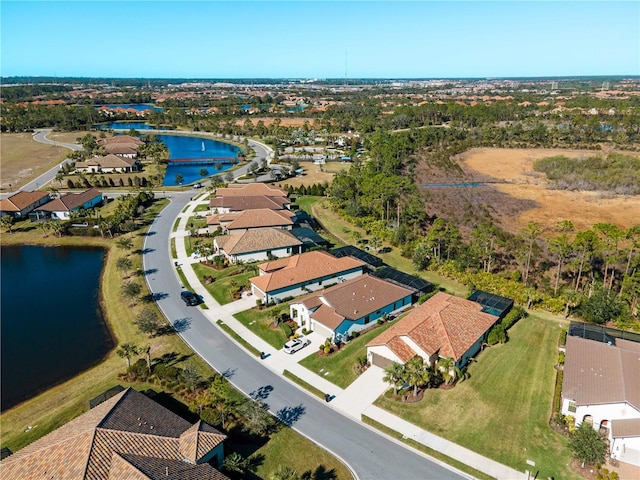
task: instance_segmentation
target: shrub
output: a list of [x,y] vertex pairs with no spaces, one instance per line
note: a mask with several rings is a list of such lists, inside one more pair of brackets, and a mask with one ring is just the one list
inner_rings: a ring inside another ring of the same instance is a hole
[[72,189],[76,187],[75,186],[74,182],[70,179],[69,180],[68,178],[67,183],[68,188]]
[[563,329],[560,336],[559,343],[559,344],[563,346],[566,345],[566,340],[568,332],[567,329]]
[[262,300],[260,299],[256,299],[256,305],[257,307],[261,307],[262,305]]
[[385,322],[386,321],[382,318],[380,318],[377,320],[377,324],[379,325],[383,325]]
[[418,304],[422,304],[435,295],[439,290],[435,288],[434,289],[434,290],[421,296],[418,300]]
[[288,324],[284,323],[281,323],[280,325],[284,333],[287,338],[291,337],[293,334],[293,332],[291,328]]
[[490,331],[487,338],[487,343],[490,345],[494,345],[498,343],[504,343],[507,341],[507,337],[505,329],[502,324],[496,324]]
[[324,346],[323,350],[325,354],[327,354],[331,353],[331,347],[327,346]]
[[523,307],[519,306],[514,306],[505,316],[502,320],[502,324],[505,330],[507,330],[512,326],[518,321],[523,318],[524,318],[528,315],[526,311]]
[[565,352],[559,352],[558,359],[558,363],[559,365],[563,365],[565,362]]
[[289,296],[282,298],[282,303],[285,303],[291,300],[293,300],[294,297],[292,296]]
[[130,379],[142,381],[146,380],[149,374],[147,364],[145,359],[139,359],[128,368],[128,374]]

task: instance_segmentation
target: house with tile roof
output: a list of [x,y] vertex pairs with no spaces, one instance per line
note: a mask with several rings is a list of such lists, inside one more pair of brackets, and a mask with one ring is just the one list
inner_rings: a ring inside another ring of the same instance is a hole
[[37,191],[20,191],[4,199],[0,200],[0,216],[5,215],[9,215],[16,219],[25,218],[35,209],[51,200],[49,193]]
[[317,332],[326,337],[338,342],[354,333],[369,327],[374,322],[388,314],[398,312],[412,304],[412,291],[373,276],[366,274],[305,296],[290,304],[290,315],[298,324],[302,328]]
[[281,189],[262,183],[250,183],[246,184],[230,184],[226,187],[216,189],[216,198],[239,197],[256,196],[279,197],[287,197],[287,192]]
[[111,153],[105,156],[96,156],[81,162],[76,162],[76,172],[97,173],[123,173],[136,172],[141,170],[141,163],[137,158],[131,157],[119,156]]
[[78,210],[92,208],[102,203],[103,200],[102,193],[94,187],[93,187],[81,193],[67,193],[40,206],[33,210],[30,214],[32,220],[50,219],[57,220],[66,220],[70,219],[71,213]]
[[235,213],[230,213],[207,216],[207,224],[210,233],[214,233],[219,227],[224,233],[233,234],[239,234],[251,229],[276,228],[286,230],[292,230],[294,223],[295,213],[288,210],[283,210],[258,209],[254,210],[247,210]]
[[475,302],[452,296],[442,292],[438,293],[412,311],[394,325],[367,344],[367,355],[370,363],[385,368],[394,362],[404,364],[416,356],[421,357],[432,366],[440,356],[453,359],[458,367],[463,366],[480,351],[489,331],[499,320],[499,316],[483,312],[483,306]]
[[328,285],[340,283],[362,275],[364,270],[364,262],[348,257],[338,258],[324,251],[311,251],[293,257],[280,259],[259,265],[259,276],[250,279],[252,294],[266,303],[282,301],[284,298],[297,296],[324,288]]
[[617,460],[640,466],[640,343],[618,338],[606,343],[569,335],[566,340],[563,379],[561,394],[561,414],[574,417],[576,426],[586,421],[602,433],[609,439],[610,455]]
[[235,263],[240,261],[249,263],[266,260],[270,258],[278,258],[287,257],[300,253],[302,242],[285,230],[274,228],[261,228],[246,230],[245,232],[231,235],[220,235],[214,238],[214,249],[215,253],[226,257],[230,263]]
[[240,212],[245,210],[262,209],[281,210],[290,209],[291,201],[288,197],[284,197],[260,195],[254,195],[250,196],[234,196],[218,197],[210,199],[209,205],[211,214],[216,214]]
[[224,455],[223,443],[227,436],[200,420],[193,425],[136,390],[128,388],[54,431],[2,460],[0,468],[4,480],[39,480],[43,479],[92,480],[130,479],[135,480],[189,480],[196,479],[225,480],[228,478],[212,466],[221,467]]

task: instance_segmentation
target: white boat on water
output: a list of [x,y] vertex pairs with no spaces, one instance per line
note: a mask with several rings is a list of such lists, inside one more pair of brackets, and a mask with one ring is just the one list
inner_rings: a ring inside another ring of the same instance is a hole
[[205,149],[205,145],[203,140],[201,146],[201,151],[203,151],[204,153]]

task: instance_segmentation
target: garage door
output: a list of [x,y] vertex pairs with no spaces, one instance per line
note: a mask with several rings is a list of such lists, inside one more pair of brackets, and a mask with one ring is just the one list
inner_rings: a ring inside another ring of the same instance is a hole
[[316,321],[313,321],[313,331],[321,335],[325,338],[332,338],[334,333],[332,330]]
[[374,353],[372,353],[372,358],[371,356],[372,364],[381,368],[385,369],[391,366],[394,362],[391,360],[378,354]]

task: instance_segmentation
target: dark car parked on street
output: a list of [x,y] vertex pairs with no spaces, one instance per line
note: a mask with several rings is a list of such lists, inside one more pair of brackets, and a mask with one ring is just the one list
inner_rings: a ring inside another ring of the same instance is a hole
[[181,297],[187,306],[195,306],[199,304],[200,304],[200,300],[198,296],[192,292],[188,291],[184,291],[182,292],[181,293]]

